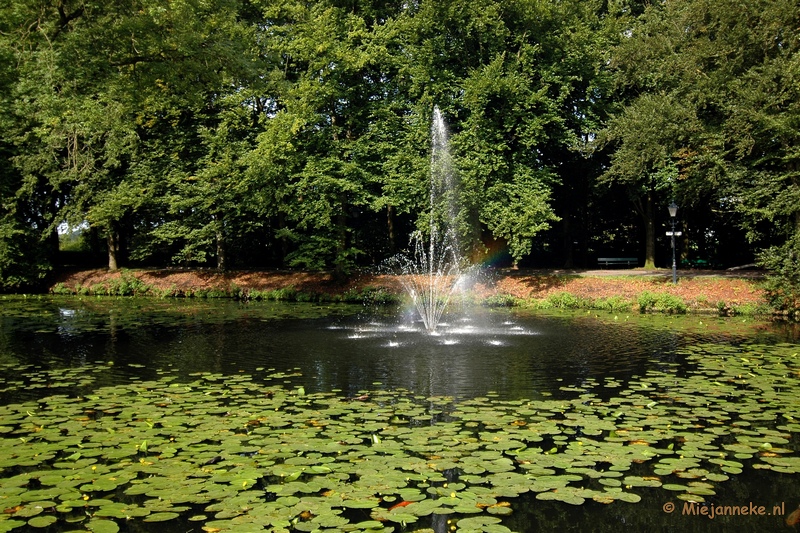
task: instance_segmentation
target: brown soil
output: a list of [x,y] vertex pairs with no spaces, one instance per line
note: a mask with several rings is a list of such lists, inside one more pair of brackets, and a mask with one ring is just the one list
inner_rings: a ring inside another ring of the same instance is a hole
[[[524,299],[543,299],[555,293],[566,292],[582,298],[596,299],[617,296],[627,300],[635,300],[644,290],[657,294],[666,293],[679,297],[691,307],[701,308],[714,307],[720,302],[733,306],[765,303],[765,295],[759,281],[760,275],[754,272],[690,271],[679,271],[679,282],[673,285],[670,271],[617,270],[611,271],[552,271],[507,269],[489,271],[475,287],[475,292],[481,297],[504,294]],[[358,274],[344,280],[337,280],[331,274],[296,271],[235,271],[222,273],[210,270],[126,270],[113,272],[103,269],[63,273],[55,282],[61,286],[76,291],[81,287],[90,288],[121,281],[122,276],[134,276],[145,284],[162,292],[177,295],[212,290],[230,292],[236,288],[246,291],[268,291],[290,287],[301,292],[333,295],[369,287],[382,287],[395,294],[402,291],[399,277],[390,275]]]
[[626,300],[635,300],[638,295],[646,291],[656,294],[668,294],[678,297],[692,307],[715,307],[721,301],[729,306],[756,305],[765,303],[765,293],[761,287],[760,276],[749,272],[735,275],[725,272],[681,272],[677,285],[672,283],[671,273],[666,271],[636,271],[595,271],[564,273],[533,273],[521,271],[509,271],[499,278],[492,288],[496,293],[506,293],[522,298],[542,299],[555,293],[566,292],[576,296],[595,300],[601,298],[620,297]]

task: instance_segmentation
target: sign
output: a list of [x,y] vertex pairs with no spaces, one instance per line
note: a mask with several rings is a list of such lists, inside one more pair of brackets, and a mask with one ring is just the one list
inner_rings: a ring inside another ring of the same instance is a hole
[[676,236],[678,237],[682,235],[682,232],[673,232],[669,231],[665,233],[668,236]]

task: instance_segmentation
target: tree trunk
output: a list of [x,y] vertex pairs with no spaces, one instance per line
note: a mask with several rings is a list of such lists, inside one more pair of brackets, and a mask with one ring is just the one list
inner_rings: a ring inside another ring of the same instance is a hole
[[396,252],[395,213],[395,208],[391,205],[387,205],[387,227],[388,235],[389,253],[393,256]]
[[108,270],[114,271],[119,269],[119,256],[120,246],[119,239],[120,241],[119,233],[113,225],[108,229],[107,236],[108,258]]
[[655,227],[653,203],[653,194],[651,190],[648,190],[646,195],[645,212],[645,229],[646,233],[645,238],[645,260],[644,269],[655,269]]
[[224,271],[227,267],[227,259],[223,233],[220,229],[218,229],[215,236],[216,240],[216,250],[217,266],[217,270]]
[[343,278],[347,273],[346,263],[347,227],[347,222],[345,213],[347,202],[345,194],[341,192],[340,197],[340,209],[336,216],[336,254],[334,266],[334,275],[338,278]]
[[215,223],[216,256],[217,262],[216,269],[223,272],[227,267],[227,257],[224,236],[222,218],[217,215],[214,215]]

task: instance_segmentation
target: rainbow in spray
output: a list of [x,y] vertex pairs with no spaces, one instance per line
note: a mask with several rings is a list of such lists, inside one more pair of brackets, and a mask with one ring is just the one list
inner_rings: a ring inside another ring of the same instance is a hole
[[453,225],[459,214],[458,183],[452,164],[447,127],[440,110],[436,107],[433,114],[431,133],[430,209],[427,236],[420,231],[413,232],[411,239],[411,252],[398,254],[389,260],[390,267],[401,275],[401,282],[420,316],[426,330],[433,333],[453,295],[462,285],[471,269],[461,251],[457,232]]

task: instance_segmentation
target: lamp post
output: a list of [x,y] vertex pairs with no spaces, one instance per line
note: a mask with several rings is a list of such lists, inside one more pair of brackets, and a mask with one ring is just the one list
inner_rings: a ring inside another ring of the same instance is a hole
[[677,284],[676,261],[676,247],[675,243],[676,231],[675,233],[676,216],[678,207],[674,201],[668,206],[668,210],[671,218],[672,231],[668,233],[671,237],[672,255],[672,264],[673,284]]

